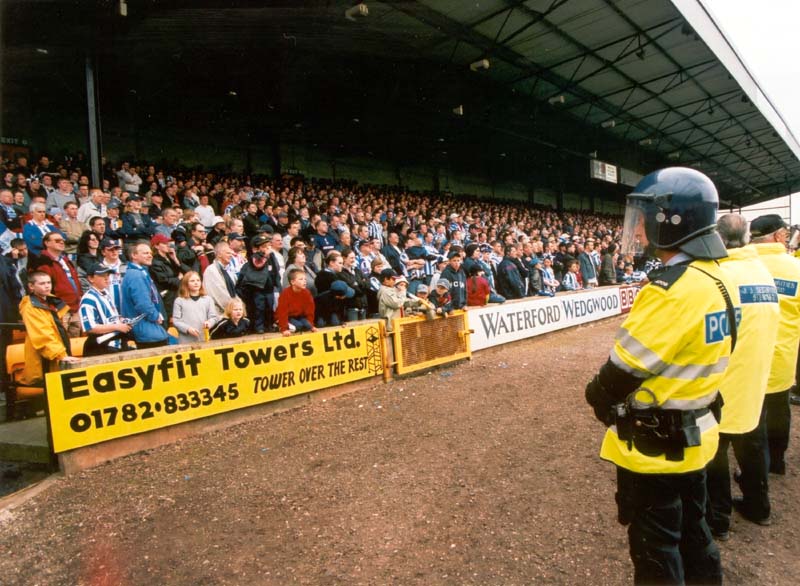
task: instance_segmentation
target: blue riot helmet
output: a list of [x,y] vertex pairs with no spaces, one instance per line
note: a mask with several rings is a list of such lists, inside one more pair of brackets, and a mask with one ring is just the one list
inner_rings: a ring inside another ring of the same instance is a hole
[[634,255],[653,254],[656,249],[679,250],[697,259],[716,259],[728,256],[725,247],[716,229],[716,219],[719,202],[717,191],[712,181],[704,174],[689,168],[675,167],[657,171],[645,176],[628,196],[621,245],[621,253]]

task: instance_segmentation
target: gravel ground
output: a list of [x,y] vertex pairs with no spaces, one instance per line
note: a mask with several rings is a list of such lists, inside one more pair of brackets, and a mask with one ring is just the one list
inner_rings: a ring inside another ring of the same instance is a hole
[[[478,353],[472,360],[385,385],[377,384],[344,396],[131,456],[64,479],[16,508],[0,511],[0,582],[5,585],[72,585],[375,584],[430,585],[629,584],[632,578],[625,529],[616,523],[614,468],[597,457],[603,430],[582,398],[585,384],[606,357],[621,317]],[[798,554],[798,430],[794,427],[786,477],[772,477],[774,525],[761,528],[734,516],[730,541],[721,545],[727,584],[800,584]]]

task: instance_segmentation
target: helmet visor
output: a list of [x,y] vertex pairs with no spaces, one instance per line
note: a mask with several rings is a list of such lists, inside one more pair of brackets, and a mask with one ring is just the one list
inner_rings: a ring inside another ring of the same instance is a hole
[[620,254],[625,255],[642,256],[645,252],[649,243],[645,230],[645,208],[646,204],[642,200],[629,197],[626,208],[623,225],[623,231],[620,249]]

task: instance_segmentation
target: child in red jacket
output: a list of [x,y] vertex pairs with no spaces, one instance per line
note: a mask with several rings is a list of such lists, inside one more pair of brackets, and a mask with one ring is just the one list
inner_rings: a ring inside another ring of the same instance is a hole
[[306,277],[303,269],[291,269],[288,277],[290,286],[283,290],[280,295],[276,312],[279,328],[284,336],[289,336],[293,330],[299,332],[307,331],[316,332],[318,328],[314,327],[315,304],[313,297],[306,287]]

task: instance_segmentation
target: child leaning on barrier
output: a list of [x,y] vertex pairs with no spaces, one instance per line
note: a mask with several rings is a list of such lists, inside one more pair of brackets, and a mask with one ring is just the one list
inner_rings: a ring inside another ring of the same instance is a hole
[[452,299],[449,292],[450,288],[450,282],[446,279],[439,278],[436,284],[435,291],[430,297],[430,299],[436,308],[435,310],[437,315],[447,315],[453,311]]
[[250,328],[250,321],[244,316],[245,312],[244,304],[239,298],[232,298],[226,306],[223,319],[216,323],[210,332],[210,338],[215,340],[218,339],[235,338],[247,335]]

